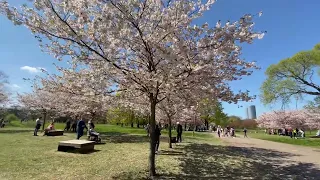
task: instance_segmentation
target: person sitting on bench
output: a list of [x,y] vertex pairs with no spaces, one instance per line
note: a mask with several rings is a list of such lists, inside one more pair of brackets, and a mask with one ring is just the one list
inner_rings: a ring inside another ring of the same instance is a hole
[[55,130],[54,126],[54,122],[52,122],[45,130],[43,135],[47,135],[49,131],[54,130]]

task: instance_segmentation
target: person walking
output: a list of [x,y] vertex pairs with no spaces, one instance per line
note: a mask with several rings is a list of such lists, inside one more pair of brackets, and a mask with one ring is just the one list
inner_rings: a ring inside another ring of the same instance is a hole
[[217,131],[218,136],[220,139],[221,135],[221,128],[222,127],[218,126]]
[[34,136],[39,136],[37,134],[39,129],[40,129],[42,122],[41,121],[42,117],[38,117],[40,118],[36,119],[36,124],[34,132]]
[[244,133],[244,138],[248,138],[247,133],[247,129],[245,127],[243,131]]
[[71,129],[73,132],[76,132],[77,125],[77,121],[75,119],[72,124]]
[[65,125],[64,131],[69,131],[70,129],[70,127],[71,123],[69,119],[66,121],[66,127]]
[[77,138],[79,141],[80,137],[82,137],[84,133],[84,129],[87,129],[88,131],[88,129],[85,124],[85,122],[81,119],[80,119],[77,124]]
[[183,130],[182,126],[178,121],[177,123],[177,141],[180,143],[182,140],[182,134]]
[[155,128],[156,143],[155,149],[155,153],[158,153],[158,151],[160,143],[161,130],[157,124]]

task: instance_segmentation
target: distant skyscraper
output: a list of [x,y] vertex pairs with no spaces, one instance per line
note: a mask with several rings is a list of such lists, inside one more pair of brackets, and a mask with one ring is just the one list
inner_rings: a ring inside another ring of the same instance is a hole
[[246,118],[249,119],[249,110],[250,109],[246,108]]
[[257,118],[256,115],[256,109],[254,105],[249,106],[247,109],[246,107],[247,118],[250,119],[256,119]]

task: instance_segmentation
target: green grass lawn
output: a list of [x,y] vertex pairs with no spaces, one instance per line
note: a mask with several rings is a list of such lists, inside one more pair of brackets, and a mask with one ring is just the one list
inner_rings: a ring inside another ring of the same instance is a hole
[[[75,133],[67,133],[63,136],[51,137],[43,136],[40,132],[38,137],[33,137],[33,132],[32,123],[21,123],[14,122],[4,128],[0,129],[0,170],[0,179],[71,179],[121,179],[125,177],[136,179],[147,177],[149,146],[149,140],[144,129],[117,126],[113,125],[104,125],[98,124],[96,128],[101,134],[103,140],[107,144],[95,145],[96,152],[89,154],[80,154],[57,152],[58,142],[62,140],[66,140],[75,139]],[[173,145],[175,149],[168,149],[168,143],[167,132],[163,130],[160,146],[161,154],[156,157],[158,174],[177,174],[181,171],[178,158],[185,153],[184,148],[190,144],[196,144],[201,143],[213,145],[218,145],[221,143],[211,135],[207,133],[196,133],[192,138],[192,132],[186,132],[183,137],[185,142],[179,146]],[[56,123],[56,129],[64,129],[64,124]]]
[[[121,127],[120,125],[100,124],[96,124],[95,130],[99,132],[110,132],[128,134],[142,135],[146,135],[146,130],[141,127],[142,128],[131,127],[127,126]],[[7,127],[14,128],[29,128],[31,129],[35,127],[35,121],[31,121],[25,122],[22,123],[17,121],[14,121],[10,123]],[[212,135],[208,133],[200,132],[195,132],[194,137],[208,138],[212,138]],[[55,129],[62,129],[62,131],[65,127],[65,124],[63,123],[55,123]],[[182,136],[193,137],[193,132],[191,131],[184,131]],[[162,135],[166,136],[168,135],[168,131],[164,129],[161,131]],[[177,135],[176,131],[172,129],[172,135],[175,136]],[[45,123],[45,128],[49,126],[49,122]]]
[[[0,130],[0,179],[3,180],[31,180],[43,179],[58,180],[62,179],[67,180],[83,180],[88,179],[101,180],[114,179],[118,180],[139,179],[145,179],[148,173],[149,140],[143,129],[131,128],[108,125],[97,125],[97,130],[102,134],[102,138],[105,144],[95,146],[96,152],[89,154],[80,154],[61,152],[57,151],[58,141],[65,140],[75,139],[75,133],[67,133],[63,136],[50,137],[44,136],[33,137],[33,128],[11,127],[6,127]],[[192,138],[192,132],[187,132],[183,134],[183,143],[177,145],[173,145],[173,149],[168,148],[168,139],[163,131],[160,147],[160,154],[156,155],[156,168],[159,175],[158,179],[254,179],[271,179],[278,178],[281,173],[281,178],[286,179],[293,176],[292,171],[296,168],[292,166],[280,167],[269,166],[277,160],[288,157],[285,153],[256,148],[241,148],[229,146],[225,146],[217,139],[210,134],[206,133],[197,133]],[[303,171],[311,173],[314,171],[306,169],[300,169],[297,173]],[[63,124],[57,124],[57,127],[63,127]],[[301,178],[298,173],[294,177]],[[307,173],[302,177],[308,177]]]
[[[320,138],[310,138],[309,139],[310,135],[307,131],[306,136],[306,138],[299,138],[297,139],[291,138],[288,136],[271,135],[260,132],[256,133],[255,134],[252,130],[251,133],[248,133],[248,136],[254,138],[260,139],[277,142],[290,144],[297,145],[315,147],[320,148]],[[315,133],[314,132],[311,136],[315,135]],[[241,135],[243,134],[238,134]]]

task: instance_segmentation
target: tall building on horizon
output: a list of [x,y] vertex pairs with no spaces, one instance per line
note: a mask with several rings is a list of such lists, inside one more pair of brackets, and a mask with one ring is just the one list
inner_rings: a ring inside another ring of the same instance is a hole
[[247,108],[246,109],[247,119],[256,119],[257,118],[256,115],[256,109],[255,105],[252,105]]

